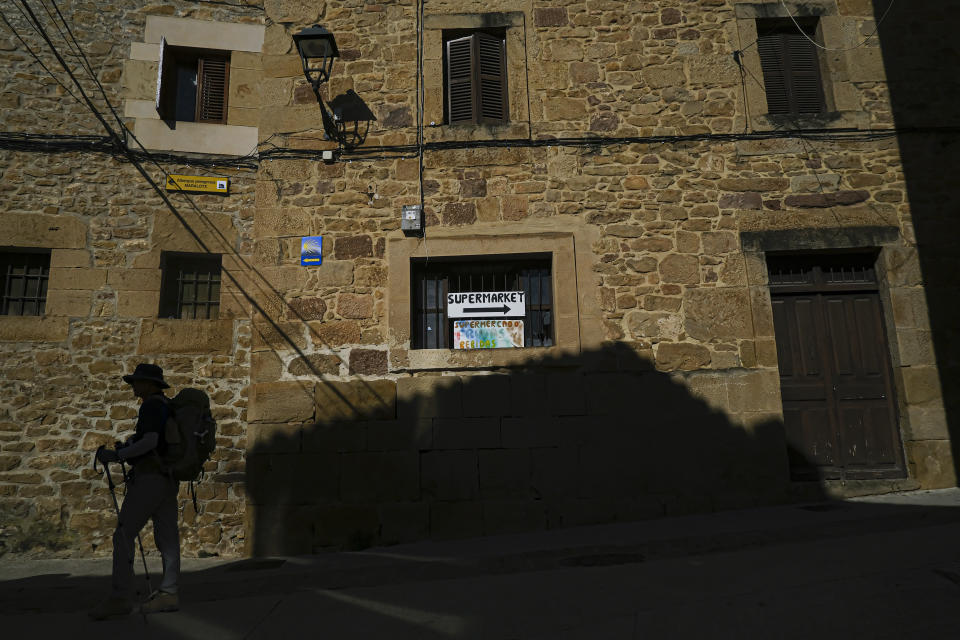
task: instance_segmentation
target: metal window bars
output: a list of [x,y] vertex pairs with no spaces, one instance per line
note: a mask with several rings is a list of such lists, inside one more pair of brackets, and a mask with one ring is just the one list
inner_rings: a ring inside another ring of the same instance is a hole
[[160,317],[186,319],[215,319],[219,316],[221,276],[220,255],[201,255],[169,255],[165,257],[164,290],[161,297],[162,303]]
[[39,316],[44,314],[49,278],[50,252],[12,252],[0,255],[0,270],[4,275],[3,297],[0,306],[0,315]]
[[554,342],[554,325],[552,292],[551,257],[536,258],[512,259],[503,257],[469,261],[461,260],[414,262],[412,266],[413,294],[411,298],[411,347],[415,349],[447,349],[453,344],[453,321],[447,317],[445,301],[448,293],[498,291],[525,291],[526,311],[524,318],[524,346],[552,346]]

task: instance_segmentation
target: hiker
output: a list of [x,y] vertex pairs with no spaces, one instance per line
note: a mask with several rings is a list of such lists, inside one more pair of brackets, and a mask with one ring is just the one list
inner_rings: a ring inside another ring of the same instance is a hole
[[180,569],[180,547],[178,525],[178,480],[160,465],[166,450],[165,428],[170,412],[168,400],[162,391],[170,386],[164,381],[162,367],[141,362],[136,367],[133,374],[123,376],[123,380],[131,385],[134,395],[142,400],[134,435],[114,450],[101,447],[96,457],[105,465],[113,462],[130,463],[133,469],[126,481],[126,492],[113,539],[112,594],[90,613],[91,617],[98,620],[129,614],[132,610],[131,593],[135,555],[135,541],[149,518],[153,520],[155,542],[162,556],[163,574],[161,585],[140,608],[143,613],[174,611],[179,609],[178,584]]

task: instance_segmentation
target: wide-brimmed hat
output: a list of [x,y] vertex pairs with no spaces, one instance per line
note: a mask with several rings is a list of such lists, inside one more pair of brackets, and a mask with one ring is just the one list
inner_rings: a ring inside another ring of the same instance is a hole
[[161,367],[152,364],[142,363],[136,366],[133,373],[122,377],[123,381],[131,384],[136,381],[147,381],[155,383],[164,389],[170,386],[163,378],[163,371]]

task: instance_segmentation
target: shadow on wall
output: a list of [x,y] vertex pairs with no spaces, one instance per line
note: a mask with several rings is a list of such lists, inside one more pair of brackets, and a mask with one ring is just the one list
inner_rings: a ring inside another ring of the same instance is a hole
[[[913,429],[944,423],[938,406],[941,396],[945,407],[949,443],[942,433],[930,434],[930,440],[914,445],[928,449],[914,452],[911,458],[922,464],[931,463],[951,448],[956,476],[960,476],[960,304],[960,254],[956,250],[960,229],[960,191],[956,187],[956,158],[960,156],[960,77],[954,71],[960,63],[960,50],[956,43],[956,25],[960,12],[960,0],[919,0],[893,7],[878,31],[898,138],[929,315],[929,328],[922,318],[913,318],[917,304],[902,305],[903,321],[917,320],[918,338],[933,347],[940,379],[932,368],[917,368],[911,372],[913,392],[924,395],[910,404],[921,404],[906,419]],[[892,0],[872,0],[875,16],[882,16]],[[921,407],[926,400],[932,407]],[[949,477],[949,470],[942,470],[943,475]]]
[[[792,498],[823,499],[819,483],[811,483],[803,496],[791,495],[787,446],[779,413],[778,373],[775,369],[663,373],[654,369],[649,359],[623,343],[577,356],[547,356],[520,369],[491,375],[434,376],[372,381],[257,384],[251,402],[247,464],[247,551],[254,555],[301,554],[328,548],[354,549],[426,539],[444,539],[539,530],[780,503]],[[314,416],[308,422],[278,422],[277,417],[292,416],[306,399]]]

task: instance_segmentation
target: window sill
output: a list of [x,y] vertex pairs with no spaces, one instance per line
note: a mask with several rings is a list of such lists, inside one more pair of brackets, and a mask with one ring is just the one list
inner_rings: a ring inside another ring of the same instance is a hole
[[518,122],[499,125],[479,124],[462,124],[454,125],[446,124],[424,128],[425,142],[435,142],[495,140],[529,139],[529,125],[524,122]]
[[542,362],[548,359],[561,357],[573,351],[556,346],[549,347],[525,347],[521,348],[460,350],[450,349],[421,349],[405,351],[397,350],[391,352],[391,372],[398,373],[439,370],[456,370],[485,369],[525,365],[531,362]]
[[[255,151],[258,143],[258,131],[257,127],[188,122],[177,122],[173,130],[166,122],[159,119],[137,118],[135,122],[134,134],[148,150],[188,152],[232,156],[245,156]],[[138,148],[135,141],[130,141],[131,148]]]

